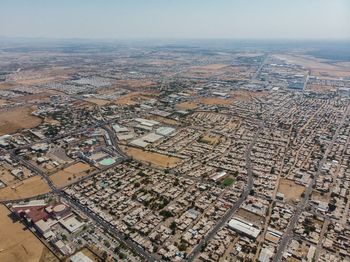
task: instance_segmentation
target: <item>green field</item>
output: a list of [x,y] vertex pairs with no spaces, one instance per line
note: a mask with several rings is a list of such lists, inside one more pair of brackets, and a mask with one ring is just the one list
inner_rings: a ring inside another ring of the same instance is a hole
[[232,177],[228,177],[224,179],[222,183],[225,187],[230,186],[234,183],[234,179]]

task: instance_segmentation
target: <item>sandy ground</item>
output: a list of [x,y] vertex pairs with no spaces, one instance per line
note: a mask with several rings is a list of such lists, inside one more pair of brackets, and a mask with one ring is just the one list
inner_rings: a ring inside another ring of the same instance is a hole
[[58,187],[63,187],[73,183],[85,176],[88,175],[93,168],[87,164],[80,162],[77,163],[72,165],[62,170],[57,172],[54,174],[50,176],[50,178],[54,184]]
[[147,80],[127,79],[129,80],[118,80],[116,86],[119,87],[128,87],[135,88],[135,91],[138,88],[143,88],[154,85],[155,83],[153,81]]
[[24,225],[19,222],[15,222],[9,217],[10,211],[4,206],[0,204],[0,262],[36,262],[40,261],[41,256],[44,249],[44,246],[29,230],[25,229]]
[[2,135],[16,132],[18,130],[26,128],[33,128],[39,125],[42,121],[40,118],[31,115],[31,112],[34,110],[30,107],[17,107],[19,108],[14,108],[7,110],[1,110],[0,113],[0,135]]
[[194,102],[182,102],[184,103],[180,103],[175,106],[176,109],[181,110],[189,110],[196,109],[198,106],[198,104]]
[[248,211],[243,209],[239,209],[236,214],[238,216],[258,226],[261,226],[261,221],[264,221],[264,218],[260,216]]
[[3,200],[12,200],[31,197],[38,195],[44,194],[50,192],[50,189],[45,180],[44,180],[39,176],[35,176],[25,180],[17,182],[17,183],[10,186],[0,189],[0,201]]
[[139,104],[148,99],[149,99],[148,97],[144,96],[144,93],[140,92],[134,92],[127,94],[119,97],[119,98],[114,101],[115,104],[122,105],[135,105]]
[[206,98],[201,98],[197,100],[198,102],[203,104],[206,105],[229,105],[233,103],[233,100],[231,99],[227,99],[216,97],[204,97]]
[[211,64],[203,66],[198,66],[190,68],[190,69],[199,70],[218,70],[228,66],[229,65],[223,64]]
[[200,140],[204,142],[205,143],[207,143],[213,145],[218,144],[220,141],[220,137],[215,135],[209,134],[205,134],[207,135],[203,135]]
[[1,106],[5,105],[8,101],[4,99],[0,99],[0,106]]
[[177,163],[181,161],[181,159],[175,157],[171,157],[157,153],[146,151],[137,148],[124,146],[125,147],[122,147],[123,151],[128,155],[139,161],[152,164],[153,165],[161,167],[173,167],[177,165]]
[[332,86],[318,85],[307,85],[307,90],[309,90],[317,92],[333,92],[337,90],[338,89]]
[[301,194],[304,192],[305,188],[305,187],[294,183],[294,181],[286,179],[281,179],[279,184],[278,191],[279,193],[283,193],[285,197],[286,200],[290,201],[294,201],[298,199],[301,199]]
[[46,247],[44,247],[41,257],[39,261],[40,262],[59,262],[59,259]]
[[181,123],[173,119],[171,119],[159,116],[153,116],[149,118],[149,119],[157,121],[161,123],[167,124],[170,125],[177,126],[181,124]]
[[311,70],[311,75],[317,76],[332,77],[343,77],[350,76],[350,68],[348,64],[340,64],[336,65],[334,64],[326,63],[326,60],[318,59],[310,56],[292,55],[280,54],[282,55],[276,55],[274,56],[278,58],[289,62],[292,63],[303,66],[308,69]]
[[17,102],[25,102],[32,101],[30,102],[37,101],[43,102],[46,101],[50,101],[50,96],[51,96],[58,93],[53,91],[47,91],[49,92],[44,92],[36,94],[26,95],[11,99],[12,101]]
[[99,106],[103,106],[110,103],[110,101],[102,99],[94,98],[88,98],[83,100],[85,100],[85,101],[95,104]]

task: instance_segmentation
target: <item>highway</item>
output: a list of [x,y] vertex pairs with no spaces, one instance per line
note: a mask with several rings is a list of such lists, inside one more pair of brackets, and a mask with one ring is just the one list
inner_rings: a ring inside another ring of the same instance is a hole
[[262,126],[262,122],[259,126],[259,128],[255,134],[253,139],[248,146],[246,152],[245,151],[246,166],[248,178],[247,186],[239,199],[231,208],[216,224],[213,228],[199,243],[192,251],[189,255],[186,260],[189,261],[193,261],[198,255],[201,251],[204,244],[210,241],[221,228],[226,225],[226,224],[246,199],[253,187],[253,178],[251,161],[250,157],[251,151],[257,139],[261,129],[263,125]]
[[293,231],[295,227],[302,212],[303,212],[308,201],[314,185],[318,176],[319,176],[326,161],[329,153],[333,146],[335,141],[339,134],[340,130],[343,125],[345,121],[350,108],[348,108],[345,113],[340,124],[337,129],[320,162],[316,173],[306,189],[304,198],[300,201],[297,207],[293,216],[290,221],[288,226],[281,239],[278,247],[276,255],[274,257],[273,262],[281,261],[283,255],[288,245],[293,237]]

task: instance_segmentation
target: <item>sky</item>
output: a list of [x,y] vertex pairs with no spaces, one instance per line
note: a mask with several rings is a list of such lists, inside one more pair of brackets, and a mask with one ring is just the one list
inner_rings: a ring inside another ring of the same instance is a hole
[[157,38],[170,39],[223,39],[345,39],[350,40],[350,0],[0,0],[0,36],[7,37],[79,38],[128,39],[132,38],[147,39]]

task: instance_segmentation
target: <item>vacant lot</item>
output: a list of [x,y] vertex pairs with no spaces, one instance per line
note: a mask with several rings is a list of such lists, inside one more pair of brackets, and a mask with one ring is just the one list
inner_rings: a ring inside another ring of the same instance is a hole
[[3,200],[14,200],[24,198],[32,197],[38,195],[44,194],[50,192],[50,189],[45,180],[44,180],[39,176],[35,176],[16,183],[1,189],[0,190],[0,201]]
[[8,134],[16,132],[18,130],[28,128],[33,128],[39,125],[42,121],[41,119],[32,115],[31,114],[33,110],[31,107],[17,107],[19,108],[14,108],[7,110],[1,110],[0,113],[0,135]]
[[2,99],[0,99],[0,106],[6,105],[5,104],[9,101]]
[[37,262],[40,260],[44,247],[42,243],[28,230],[19,222],[15,222],[9,217],[10,213],[8,209],[4,206],[0,204],[0,261],[5,262]]
[[305,189],[305,187],[294,183],[294,181],[286,179],[281,179],[279,184],[278,191],[279,193],[283,193],[285,197],[285,199],[290,201],[294,201],[298,199],[301,199],[301,196]]
[[206,134],[204,135],[200,138],[200,140],[201,142],[209,144],[214,145],[218,144],[220,141],[220,137],[216,135],[210,134]]
[[172,157],[157,153],[155,153],[132,147],[125,146],[122,148],[125,153],[136,160],[151,164],[156,166],[163,167],[173,167],[177,165],[177,163],[181,161],[181,159],[180,158]]
[[204,97],[206,98],[201,98],[196,101],[198,102],[205,105],[229,105],[233,103],[233,100],[231,99],[227,99],[216,97]]
[[102,99],[94,98],[88,98],[83,100],[85,100],[85,101],[95,104],[99,106],[103,106],[109,103],[110,103],[110,101]]
[[148,99],[148,97],[144,96],[144,93],[140,92],[134,92],[121,96],[114,101],[115,104],[122,105],[135,105],[139,104]]
[[197,108],[198,106],[198,104],[194,102],[182,102],[184,103],[180,103],[175,106],[177,108],[175,109],[182,110],[192,110]]
[[50,178],[54,184],[58,187],[63,187],[75,182],[81,178],[89,174],[93,169],[90,165],[80,162],[77,163],[72,165],[50,176]]
[[239,209],[236,214],[237,216],[242,218],[258,226],[260,226],[262,221],[264,221],[264,218],[260,216],[248,211],[244,209]]

